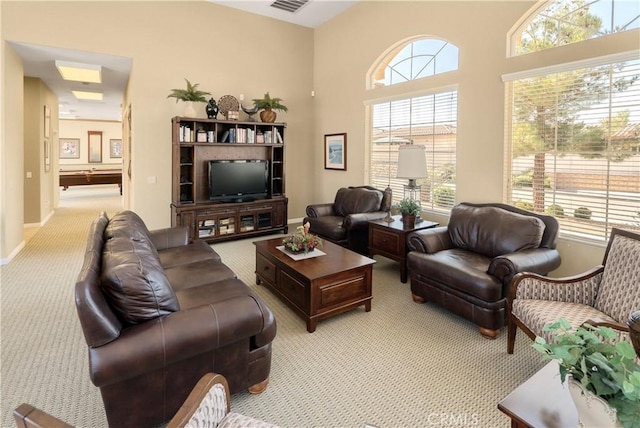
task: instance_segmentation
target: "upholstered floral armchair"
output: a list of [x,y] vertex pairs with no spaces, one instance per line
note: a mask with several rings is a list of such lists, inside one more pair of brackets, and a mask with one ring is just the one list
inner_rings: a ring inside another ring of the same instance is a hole
[[508,353],[513,354],[517,328],[522,329],[532,340],[537,336],[542,336],[548,341],[552,340],[551,333],[542,331],[545,325],[563,317],[576,327],[584,323],[607,326],[619,331],[619,340],[630,340],[629,329],[634,333],[632,339],[637,351],[640,347],[640,271],[640,233],[614,228],[611,233],[602,264],[582,274],[566,278],[550,278],[531,273],[521,273],[515,276],[509,286],[508,305],[510,313],[508,321]]

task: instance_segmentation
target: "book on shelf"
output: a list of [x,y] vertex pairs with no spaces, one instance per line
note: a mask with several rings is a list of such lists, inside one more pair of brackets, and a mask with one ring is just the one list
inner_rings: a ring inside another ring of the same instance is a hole
[[275,130],[276,134],[276,142],[280,144],[283,144],[283,141],[282,136],[279,131],[277,127]]

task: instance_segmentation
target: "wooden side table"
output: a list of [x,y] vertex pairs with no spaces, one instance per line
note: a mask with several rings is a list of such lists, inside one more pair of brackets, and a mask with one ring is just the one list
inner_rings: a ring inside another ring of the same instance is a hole
[[552,361],[515,389],[498,404],[498,409],[511,418],[511,428],[542,427],[578,427],[578,415],[568,389],[560,381],[559,368],[557,362]]
[[424,220],[420,222],[416,222],[413,227],[406,227],[404,226],[400,215],[392,216],[393,222],[387,222],[384,220],[373,220],[369,222],[369,255],[379,254],[400,263],[401,283],[407,283],[407,256],[408,252],[407,245],[407,236],[414,231],[436,227],[438,223]]

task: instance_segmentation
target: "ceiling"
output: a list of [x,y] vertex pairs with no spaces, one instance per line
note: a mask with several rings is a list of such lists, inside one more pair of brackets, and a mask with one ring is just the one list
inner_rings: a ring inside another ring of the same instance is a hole
[[[121,104],[132,67],[132,59],[123,57],[15,42],[9,42],[23,60],[25,76],[39,78],[59,97],[59,118],[64,119],[121,120]],[[273,0],[206,0],[214,3],[307,27],[314,28],[338,15],[355,4],[358,0],[351,1],[343,0],[310,0],[293,13],[271,7]],[[55,66],[55,60],[61,60],[102,66],[103,82],[100,84],[64,81]],[[71,90],[101,91],[105,94],[102,101],[77,100]],[[296,2],[302,0],[279,0],[286,2]]]

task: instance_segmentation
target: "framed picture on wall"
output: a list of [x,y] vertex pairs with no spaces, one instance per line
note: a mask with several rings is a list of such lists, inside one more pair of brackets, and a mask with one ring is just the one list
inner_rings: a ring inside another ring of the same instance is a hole
[[50,171],[51,165],[51,149],[50,140],[45,138],[44,143],[44,166],[45,172],[46,172]]
[[120,139],[110,139],[110,157],[113,158],[122,158],[122,140]]
[[59,159],[80,159],[80,138],[59,138]]
[[44,137],[49,139],[50,135],[50,120],[51,112],[49,108],[45,105],[44,108]]
[[346,154],[347,134],[345,133],[341,133],[337,134],[327,134],[324,136],[325,148],[325,169],[346,170],[347,162]]

